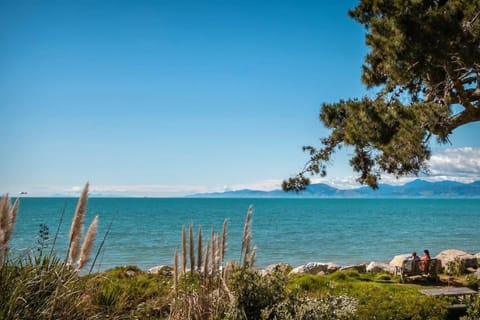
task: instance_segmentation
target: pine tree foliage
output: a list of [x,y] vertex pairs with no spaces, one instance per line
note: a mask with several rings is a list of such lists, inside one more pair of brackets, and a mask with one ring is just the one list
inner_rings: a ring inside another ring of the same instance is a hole
[[330,159],[333,153],[343,146],[353,146],[354,152],[349,164],[359,174],[357,181],[376,189],[382,173],[392,174],[397,177],[428,172],[427,161],[431,155],[430,144],[432,137],[445,144],[452,131],[461,126],[480,120],[480,0],[361,0],[355,8],[349,11],[349,15],[367,29],[365,38],[369,51],[363,64],[362,81],[371,90],[377,93],[372,97],[357,98],[322,104],[320,119],[324,126],[331,129],[330,135],[321,140],[321,147],[305,146],[304,150],[310,153],[310,159],[298,175],[283,182],[282,188],[287,191],[302,191],[310,182],[306,174],[325,176]]

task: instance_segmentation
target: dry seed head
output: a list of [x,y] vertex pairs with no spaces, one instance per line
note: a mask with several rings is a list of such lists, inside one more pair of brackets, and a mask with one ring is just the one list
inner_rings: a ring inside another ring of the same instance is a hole
[[205,277],[208,273],[209,268],[209,264],[210,246],[210,242],[207,243],[206,253],[205,251],[204,267],[203,269]]
[[10,206],[10,198],[8,194],[4,194],[0,199],[0,263],[2,262],[5,254],[8,248],[8,243],[11,237],[16,219],[19,203],[19,199],[16,199],[13,206]]
[[10,240],[16,220],[19,204],[19,199],[17,198],[12,207],[9,211],[9,219],[7,227],[4,232],[5,232],[5,241],[7,242]]
[[174,289],[176,292],[178,285],[178,276],[179,278],[178,271],[178,252],[179,251],[175,250],[174,255],[174,268],[173,277],[174,285]]
[[249,262],[249,268],[253,268],[254,262],[255,262],[256,252],[257,248],[255,247],[254,247],[250,256],[249,259],[248,264]]
[[189,242],[190,256],[190,260],[191,274],[193,274],[195,269],[195,258],[194,247],[193,228],[192,224],[190,224],[189,229]]
[[0,198],[0,228],[1,230],[5,230],[8,225],[9,217],[10,201],[9,196],[10,195],[6,194]]
[[251,234],[251,218],[253,211],[253,207],[254,206],[250,205],[247,211],[244,227],[242,239],[242,253],[241,257],[243,258],[244,264],[246,263],[245,259],[248,255],[250,250]]
[[75,213],[73,218],[69,236],[70,244],[69,252],[70,264],[72,264],[78,260],[80,252],[80,243],[84,220],[85,211],[87,203],[89,183],[87,182],[83,189],[80,197],[78,201]]
[[78,264],[78,270],[82,269],[84,266],[88,261],[91,250],[92,249],[94,240],[96,235],[96,231],[98,223],[98,216],[95,216],[87,231],[81,250],[80,257]]
[[227,241],[227,223],[228,223],[227,219],[225,219],[223,224],[222,231],[221,247],[220,258],[220,262],[223,263],[225,257]]
[[182,229],[182,265],[183,269],[182,270],[184,275],[186,272],[187,259],[186,240],[186,230],[184,226]]
[[198,249],[197,258],[197,270],[200,272],[202,265],[203,254],[202,250],[203,245],[202,236],[202,229],[200,225],[198,232],[198,236],[197,251]]
[[212,232],[211,245],[211,257],[212,273],[215,274],[217,270],[217,257],[216,259],[217,253],[217,248],[218,250],[217,241],[217,236],[213,233]]

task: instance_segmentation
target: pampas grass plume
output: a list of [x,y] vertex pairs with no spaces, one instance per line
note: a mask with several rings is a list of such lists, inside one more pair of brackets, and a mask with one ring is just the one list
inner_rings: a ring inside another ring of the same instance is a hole
[[11,237],[16,219],[19,203],[17,198],[13,205],[14,206],[10,206],[10,198],[8,193],[0,198],[0,263],[2,262],[8,248],[8,243]]
[[228,223],[227,219],[225,219],[223,224],[222,231],[221,247],[220,256],[220,262],[223,263],[225,257],[227,241],[227,223]]
[[93,246],[93,243],[95,239],[97,226],[98,224],[98,216],[95,216],[87,231],[81,250],[80,257],[78,264],[78,270],[82,269],[84,266],[88,261],[91,250]]
[[182,267],[182,271],[184,275],[186,272],[187,258],[186,239],[186,229],[184,226],[182,229]]
[[178,271],[178,252],[179,251],[175,250],[174,255],[174,265],[173,276],[173,280],[174,290],[177,291],[178,285],[178,280],[179,276]]
[[202,265],[203,254],[202,249],[203,251],[202,230],[201,226],[199,226],[198,233],[197,253],[197,269],[200,273]]
[[10,239],[13,232],[13,228],[16,221],[17,214],[19,205],[19,201],[18,197],[11,208],[10,207],[9,214],[9,218],[7,227],[5,231],[5,236],[7,244]]
[[204,271],[204,275],[205,277],[208,273],[209,268],[209,264],[210,246],[210,242],[207,242],[206,252],[205,253],[204,265],[203,269]]
[[193,227],[191,223],[189,226],[189,246],[190,252],[189,250],[190,258],[190,265],[191,271],[190,269],[191,274],[193,274],[195,269],[195,259],[194,246]]
[[80,252],[80,243],[83,226],[84,220],[85,211],[87,203],[89,184],[88,181],[83,189],[76,208],[70,231],[69,238],[70,243],[69,248],[69,253],[70,263],[72,266],[74,262],[78,260]]

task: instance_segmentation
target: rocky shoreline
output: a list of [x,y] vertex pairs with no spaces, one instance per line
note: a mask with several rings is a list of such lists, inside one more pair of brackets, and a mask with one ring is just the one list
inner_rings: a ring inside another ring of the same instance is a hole
[[[390,262],[386,263],[373,261],[369,263],[362,263],[353,265],[343,266],[330,262],[326,263],[320,262],[311,262],[304,265],[292,268],[290,274],[299,274],[303,273],[315,275],[320,274],[328,274],[340,270],[355,270],[359,272],[384,272],[392,274],[395,274],[397,268],[401,266],[404,260],[411,255],[410,253],[394,256]],[[448,249],[431,258],[439,260],[441,264],[441,270],[446,273],[451,272],[453,267],[456,266],[461,271],[465,273],[474,273],[477,279],[480,279],[480,253],[472,254],[456,249]],[[271,265],[261,271],[264,273],[268,273],[278,268],[279,263],[275,265]]]
[[[383,272],[395,274],[397,269],[402,263],[411,253],[396,255],[389,263],[373,261],[369,263],[363,263],[352,265],[343,266],[330,262],[310,262],[304,265],[295,267],[282,263],[278,263],[270,265],[258,271],[264,274],[269,274],[277,270],[287,268],[291,270],[289,274],[310,274],[315,275],[332,273],[336,271],[351,270],[355,270],[361,273],[372,272],[372,273]],[[475,254],[469,253],[456,249],[448,249],[441,252],[432,258],[440,261],[441,265],[441,271],[446,273],[453,272],[452,267],[464,273],[472,273],[478,279],[480,279],[480,252]],[[165,266],[158,266],[148,269],[148,273],[157,273],[165,270]]]

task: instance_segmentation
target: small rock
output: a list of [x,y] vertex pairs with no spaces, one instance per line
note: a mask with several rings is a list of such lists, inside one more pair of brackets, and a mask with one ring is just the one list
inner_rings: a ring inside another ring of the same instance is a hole
[[355,270],[361,273],[365,273],[367,270],[367,265],[365,264],[356,264],[358,265],[353,265],[341,267],[340,269],[341,271],[350,270]]
[[298,274],[305,273],[305,266],[303,265],[296,267],[291,270],[289,274]]
[[407,257],[411,256],[411,254],[402,254],[394,257],[389,263],[390,266],[395,267],[401,267],[403,262],[403,261],[407,259]]
[[307,263],[304,267],[304,272],[306,273],[315,275],[321,273],[321,272],[325,274],[331,273],[339,269],[341,267],[331,262],[327,263],[317,262],[309,262],[311,263]]
[[158,266],[156,266],[151,268],[147,270],[148,273],[155,274],[161,274],[165,276],[169,276],[172,275],[172,268],[168,266],[162,265]]
[[137,274],[136,273],[134,270],[130,269],[126,270],[125,271],[125,275],[128,277],[133,277]]

